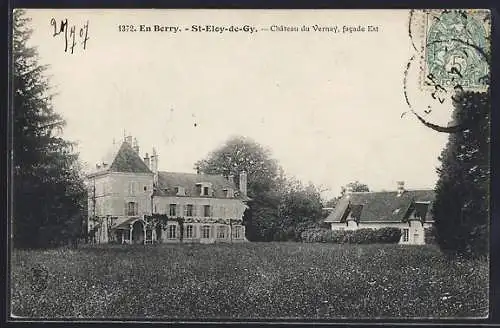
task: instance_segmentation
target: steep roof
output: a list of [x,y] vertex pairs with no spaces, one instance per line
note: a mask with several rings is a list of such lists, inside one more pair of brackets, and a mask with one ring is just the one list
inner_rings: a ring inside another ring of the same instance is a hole
[[115,172],[122,172],[145,173],[152,173],[151,171],[140,156],[132,147],[129,143],[124,141],[121,146],[116,155],[109,169],[110,171]]
[[325,220],[325,222],[344,222],[347,211],[351,212],[351,216],[361,222],[373,221],[386,222],[405,222],[411,214],[416,212],[418,216],[423,216],[426,221],[431,220],[429,205],[425,203],[434,201],[435,194],[433,190],[407,190],[399,197],[397,191],[389,192],[355,192],[350,195],[343,196],[339,201],[335,209]]
[[[177,192],[175,188],[178,187],[183,187],[185,190],[185,196],[190,197],[205,197],[226,198],[226,190],[231,189],[236,193],[235,198],[240,199],[245,201],[250,200],[247,196],[241,195],[234,182],[232,182],[220,175],[213,175],[190,173],[171,172],[159,171],[158,174],[158,185],[155,191],[155,195],[160,196],[176,196]],[[210,183],[213,193],[211,196],[200,196],[200,192],[197,185],[201,183]]]
[[140,156],[132,147],[128,142],[124,141],[121,145],[114,144],[112,147],[104,157],[102,163],[107,165],[102,165],[90,173],[109,172],[118,172],[141,173],[152,173],[151,171]]

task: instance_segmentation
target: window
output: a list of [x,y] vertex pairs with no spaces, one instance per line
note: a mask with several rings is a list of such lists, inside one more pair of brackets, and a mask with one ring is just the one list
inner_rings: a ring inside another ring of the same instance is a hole
[[209,217],[210,215],[210,205],[204,205],[204,217]]
[[176,237],[177,226],[175,225],[169,225],[168,234],[168,238],[171,239],[175,239]]
[[187,195],[185,193],[185,188],[180,186],[176,187],[175,186],[175,191],[177,196],[183,196]]
[[225,188],[226,198],[233,198],[234,196],[234,190],[231,188],[227,188],[226,190]]
[[241,226],[235,226],[234,229],[234,237],[235,239],[239,239],[242,238],[242,231]]
[[209,188],[207,187],[203,187],[203,194],[204,196],[208,196],[209,194]]
[[194,236],[194,229],[193,225],[187,225],[185,230],[186,232],[186,238],[193,238]]
[[170,216],[174,216],[178,215],[176,213],[176,204],[170,204],[169,207],[169,214]]
[[138,215],[138,203],[132,202],[128,202],[126,212],[128,216],[131,216]]
[[136,191],[136,183],[132,181],[130,181],[129,184],[128,189],[129,195],[135,195]]
[[210,238],[210,226],[206,225],[202,226],[202,238]]
[[403,242],[408,242],[409,238],[409,230],[408,228],[404,228],[403,230],[403,234],[402,239],[403,237]]
[[192,217],[193,215],[193,205],[191,204],[187,204],[185,207],[185,211],[184,215],[188,217]]
[[219,226],[218,229],[217,234],[217,238],[223,239],[226,238],[227,234],[227,227],[225,226]]

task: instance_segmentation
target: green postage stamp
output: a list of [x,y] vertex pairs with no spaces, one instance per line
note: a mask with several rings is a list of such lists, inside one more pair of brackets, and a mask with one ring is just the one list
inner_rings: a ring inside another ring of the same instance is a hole
[[490,34],[491,18],[489,10],[465,10],[426,10],[422,12],[423,25],[421,67],[422,76],[420,80],[424,88],[430,87],[434,88],[437,83],[445,89],[482,90],[486,90],[489,85],[490,77]]

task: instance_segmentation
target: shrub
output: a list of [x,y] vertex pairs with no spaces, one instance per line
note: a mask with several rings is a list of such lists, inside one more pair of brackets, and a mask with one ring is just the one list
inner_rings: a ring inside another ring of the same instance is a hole
[[385,227],[386,228],[377,229],[376,231],[378,235],[378,238],[384,243],[398,243],[401,238],[402,233],[401,229],[397,228]]
[[437,243],[436,236],[436,229],[433,227],[429,228],[425,228],[424,231],[424,238],[425,244],[435,244]]
[[395,228],[385,227],[387,228],[375,229],[368,229],[348,230],[344,231],[338,230],[330,230],[318,228],[305,230],[301,235],[301,240],[304,242],[314,243],[315,242],[322,242],[342,244],[342,243],[359,244],[386,243],[398,243],[401,237],[401,231],[399,228]]

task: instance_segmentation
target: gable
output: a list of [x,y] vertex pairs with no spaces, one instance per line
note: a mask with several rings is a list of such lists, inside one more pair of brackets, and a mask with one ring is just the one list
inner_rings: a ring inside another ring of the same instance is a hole
[[152,173],[151,171],[136,151],[131,147],[129,143],[123,142],[121,146],[117,152],[109,168],[109,171],[116,172],[121,172],[144,173]]

